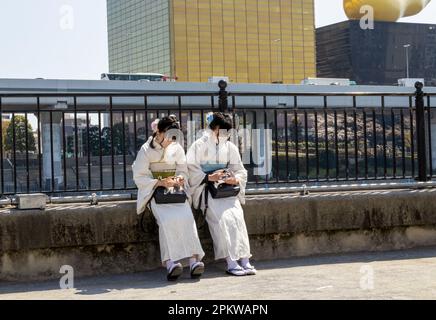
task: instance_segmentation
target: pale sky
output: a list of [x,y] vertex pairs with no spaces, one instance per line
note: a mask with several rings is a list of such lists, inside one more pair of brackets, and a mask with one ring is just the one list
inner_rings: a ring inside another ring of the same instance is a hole
[[[100,74],[108,70],[106,11],[106,0],[0,0],[0,78],[35,78],[58,79],[100,79]],[[316,12],[316,23],[317,27],[346,20],[342,7],[342,0],[315,0]],[[404,22],[436,23],[436,0],[433,0],[424,12],[416,16],[400,20]]]

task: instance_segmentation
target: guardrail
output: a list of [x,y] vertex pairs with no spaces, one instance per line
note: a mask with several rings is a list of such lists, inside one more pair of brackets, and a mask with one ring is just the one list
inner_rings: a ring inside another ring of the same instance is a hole
[[[425,94],[419,82],[414,93],[275,93],[227,92],[227,83],[221,82],[216,92],[72,93],[22,93],[0,94],[0,131],[4,135],[0,142],[0,182],[2,195],[43,192],[51,195],[89,192],[124,191],[136,189],[132,178],[131,167],[137,152],[150,135],[150,123],[157,117],[167,114],[176,114],[180,119],[185,135],[188,121],[195,121],[195,129],[204,128],[206,112],[219,110],[233,113],[236,127],[272,130],[272,168],[269,175],[259,176],[254,174],[255,165],[252,160],[247,166],[250,186],[304,183],[328,183],[332,182],[412,179],[428,182],[434,175],[432,133],[436,126],[432,121],[433,112],[432,103],[435,94]],[[331,102],[333,97],[346,99],[351,102],[347,106]],[[397,106],[385,101],[389,98],[397,98],[407,102]],[[321,105],[307,105],[310,98],[322,99]],[[186,103],[187,99],[201,99],[196,103]],[[373,99],[371,104],[366,104],[368,98]]]

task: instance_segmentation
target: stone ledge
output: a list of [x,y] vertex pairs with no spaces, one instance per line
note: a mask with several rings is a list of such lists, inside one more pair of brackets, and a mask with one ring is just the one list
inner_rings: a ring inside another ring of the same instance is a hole
[[[258,259],[273,259],[314,254],[399,249],[425,245],[436,245],[436,189],[421,190],[387,191],[316,194],[307,196],[289,195],[249,196],[244,209],[254,257]],[[68,264],[81,266],[78,275],[90,275],[94,273],[118,273],[145,270],[159,266],[158,230],[153,218],[149,215],[144,220],[145,234],[140,227],[140,217],[136,216],[134,201],[106,203],[95,206],[83,204],[51,205],[44,211],[20,211],[13,209],[0,209],[0,280],[23,279],[44,279],[58,276],[60,265]],[[207,227],[197,216],[201,239],[209,261],[213,258],[212,246]]]
[[[284,195],[256,196],[248,197],[244,210],[249,234],[256,235],[344,230],[369,230],[375,228],[379,229],[404,226],[420,226],[436,224],[436,189],[420,191],[398,191],[322,194],[303,196]],[[83,204],[51,205],[44,211],[37,210],[23,211],[12,209],[3,209],[0,213],[0,252],[36,249],[140,242],[158,238],[154,219],[149,215],[143,221],[148,231],[147,235],[140,230],[140,218],[135,214],[135,201],[127,201],[116,203],[106,203],[95,206]]]

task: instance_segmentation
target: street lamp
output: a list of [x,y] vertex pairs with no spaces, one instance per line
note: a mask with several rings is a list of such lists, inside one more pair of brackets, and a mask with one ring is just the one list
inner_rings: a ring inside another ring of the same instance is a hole
[[281,40],[280,38],[278,39],[273,40],[274,43],[277,44],[277,83],[283,83],[283,80],[280,80],[280,67],[281,69],[280,60],[280,46]]
[[409,44],[407,44],[403,46],[406,50],[406,62],[407,78],[411,77],[410,76],[409,71],[409,48],[412,46]]

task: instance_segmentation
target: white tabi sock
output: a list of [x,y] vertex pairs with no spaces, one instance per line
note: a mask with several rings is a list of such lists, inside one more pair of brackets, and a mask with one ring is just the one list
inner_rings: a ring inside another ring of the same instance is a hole
[[228,258],[226,258],[228,270],[231,270],[236,268],[239,267],[238,263],[230,258],[229,256]]
[[192,269],[193,265],[197,263],[198,262],[196,258],[190,258],[189,261],[190,268]]
[[174,266],[176,263],[171,260],[168,260],[166,263],[167,270],[170,271],[171,271],[171,270]]
[[252,268],[252,267],[248,258],[244,258],[240,260],[241,264],[242,267],[245,268]]

